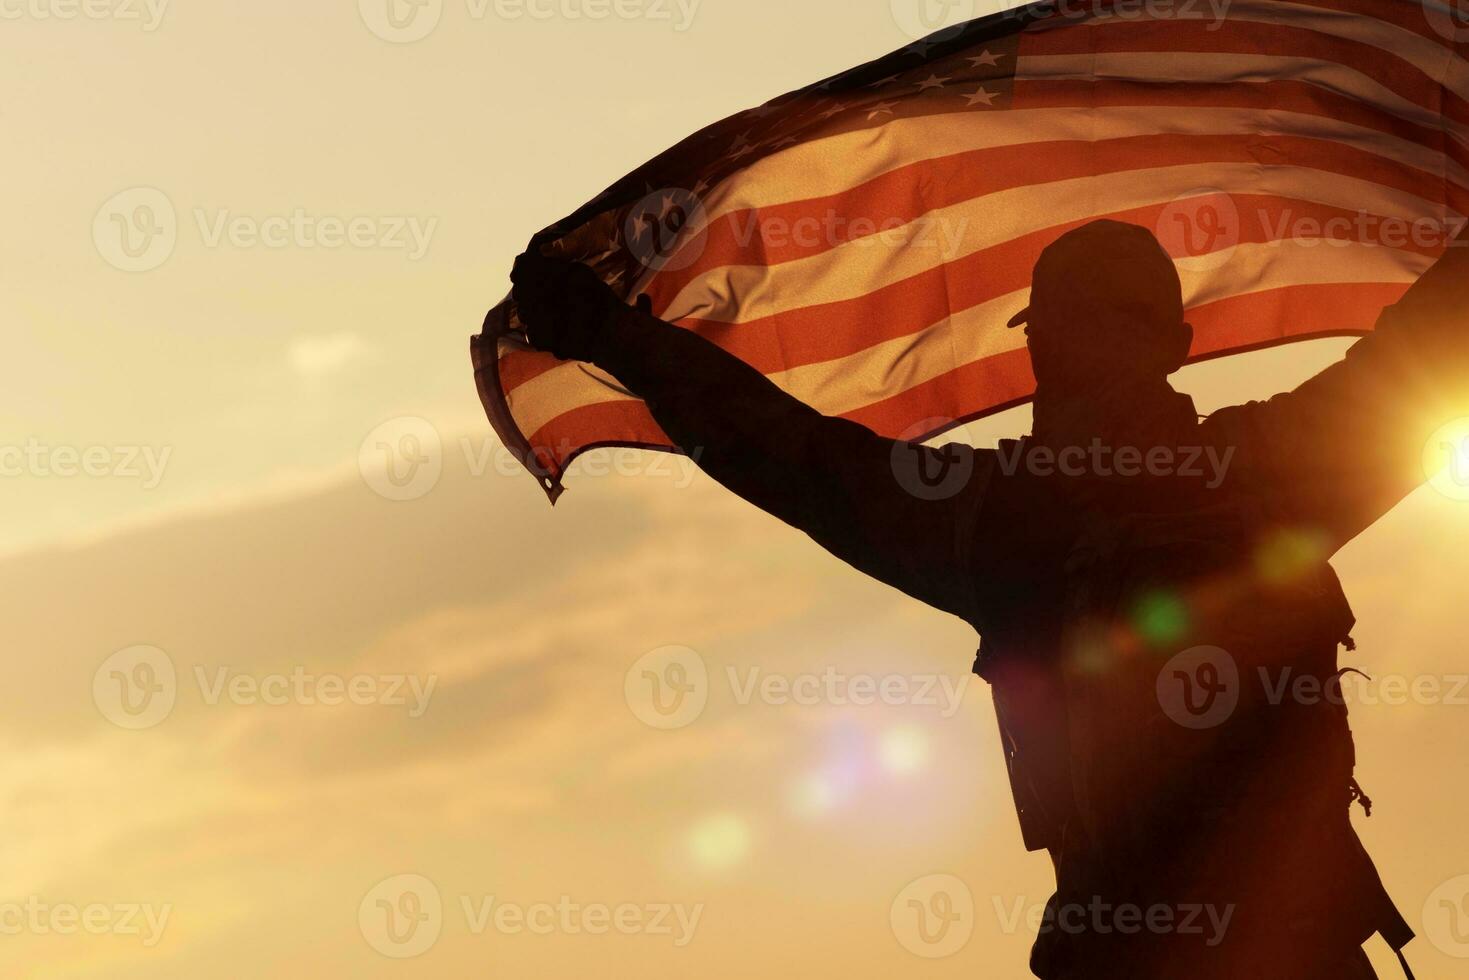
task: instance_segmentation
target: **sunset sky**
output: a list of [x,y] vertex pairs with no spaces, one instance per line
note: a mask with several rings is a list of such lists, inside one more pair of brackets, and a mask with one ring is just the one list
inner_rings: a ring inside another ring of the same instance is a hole
[[[0,304],[7,343],[0,384],[0,600],[9,668],[0,710],[0,973],[47,978],[348,977],[1023,977],[1032,934],[1026,919],[1049,895],[1049,862],[1023,850],[999,751],[988,690],[968,673],[977,639],[968,627],[861,576],[672,457],[605,451],[582,458],[555,510],[494,442],[475,395],[466,346],[529,235],[702,125],[891,50],[913,38],[912,12],[896,0],[815,0],[427,1],[437,25],[415,41],[374,2],[223,4],[130,0],[0,0],[0,113],[4,150]],[[1374,676],[1353,713],[1362,782],[1378,806],[1358,827],[1409,920],[1468,895],[1469,667],[1464,650],[1469,504],[1424,487],[1335,560],[1360,622],[1350,663]],[[1204,411],[1289,388],[1340,356],[1349,342],[1334,339],[1198,365],[1175,378]],[[682,727],[656,728],[627,680],[649,654],[703,667],[708,703]],[[935,876],[962,881],[973,903],[956,949],[930,959],[892,911]],[[750,684],[836,676],[923,686],[936,703],[854,704],[851,697],[763,698]],[[1430,922],[1408,951],[1419,978],[1462,976],[1469,938]],[[124,249],[112,218],[121,213],[174,219],[162,253]],[[385,476],[382,450],[407,434],[425,455],[428,477],[407,490]],[[959,432],[979,446],[1029,429],[1021,408]],[[118,678],[158,686],[152,716],[119,698]],[[1436,684],[1440,696],[1402,699],[1383,692],[1385,679]],[[385,931],[382,900],[395,916],[422,916],[416,941]],[[1396,967],[1380,943],[1370,949],[1385,977]]]

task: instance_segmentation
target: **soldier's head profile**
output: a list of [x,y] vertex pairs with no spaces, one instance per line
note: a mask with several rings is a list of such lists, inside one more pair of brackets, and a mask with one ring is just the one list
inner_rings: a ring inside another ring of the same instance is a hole
[[1111,220],[1098,220],[1069,231],[1044,250],[1034,269],[1030,304],[1010,321],[1011,328],[1023,325],[1040,395],[1084,397],[1091,391],[1158,384],[1184,364],[1193,340],[1193,328],[1185,321],[1181,281],[1172,259],[1149,229]]

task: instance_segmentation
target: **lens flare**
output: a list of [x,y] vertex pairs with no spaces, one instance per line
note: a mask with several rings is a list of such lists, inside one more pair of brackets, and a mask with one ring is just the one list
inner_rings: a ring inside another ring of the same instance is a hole
[[1279,530],[1262,541],[1256,553],[1256,570],[1261,582],[1272,585],[1286,585],[1327,559],[1330,554],[1329,537],[1319,529],[1300,527]]
[[888,730],[882,737],[879,748],[880,758],[884,767],[890,774],[905,775],[921,770],[927,765],[929,754],[929,742],[925,733],[913,727],[899,727]]
[[1439,427],[1425,444],[1422,456],[1423,471],[1429,485],[1438,492],[1454,500],[1469,500],[1469,419],[1461,418]]
[[790,797],[791,809],[799,816],[810,818],[822,816],[832,811],[841,801],[835,787],[821,772],[806,774],[793,786]]
[[751,833],[747,822],[740,816],[730,813],[718,813],[704,818],[693,827],[688,838],[689,852],[696,866],[709,871],[722,871],[737,865],[747,857],[751,848]]
[[1189,625],[1189,613],[1186,605],[1180,597],[1168,592],[1155,592],[1143,598],[1134,610],[1132,621],[1138,633],[1151,645],[1162,646],[1179,639],[1186,633]]

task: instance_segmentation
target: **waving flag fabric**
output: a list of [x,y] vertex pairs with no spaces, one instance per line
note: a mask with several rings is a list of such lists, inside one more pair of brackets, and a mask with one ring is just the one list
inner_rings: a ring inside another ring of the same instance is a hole
[[[587,262],[628,301],[646,293],[657,316],[708,337],[824,413],[852,418],[887,436],[917,439],[1028,399],[1033,389],[1022,333],[1005,324],[1026,302],[1032,266],[1044,247],[1071,228],[1103,216],[1151,227],[1179,263],[1198,359],[1311,337],[1363,333],[1441,253],[1469,210],[1469,16],[1437,0],[1087,0],[1056,0],[975,21],[706,128],[659,156],[538,237],[546,252]],[[509,302],[493,310],[472,346],[481,397],[498,433],[556,500],[567,463],[590,446],[627,445],[673,449],[644,406],[599,369],[526,349]]]

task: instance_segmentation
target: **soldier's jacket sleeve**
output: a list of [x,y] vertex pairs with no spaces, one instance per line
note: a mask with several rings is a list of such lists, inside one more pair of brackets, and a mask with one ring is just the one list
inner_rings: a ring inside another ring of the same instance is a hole
[[1423,458],[1430,438],[1442,426],[1469,413],[1469,239],[1463,234],[1397,304],[1384,311],[1374,332],[1352,346],[1343,359],[1285,395],[1218,412],[1205,423],[1213,443],[1235,451],[1234,464],[1259,477],[1261,490],[1293,519],[1327,533],[1334,551],[1373,523],[1429,477]]
[[974,578],[970,566],[975,520],[996,458],[960,445],[932,449],[882,438],[861,424],[820,414],[729,353],[693,333],[631,309],[617,316],[595,352],[594,361],[645,402],[666,434],[720,484],[779,519],[803,531],[829,551],[860,570],[924,602],[975,622]]

